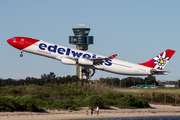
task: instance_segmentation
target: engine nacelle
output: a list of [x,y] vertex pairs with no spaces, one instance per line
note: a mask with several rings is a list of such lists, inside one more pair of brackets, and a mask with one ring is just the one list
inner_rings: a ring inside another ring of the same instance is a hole
[[61,61],[63,64],[72,65],[76,65],[76,60],[71,59],[67,58],[62,58]]
[[87,59],[81,58],[79,58],[78,61],[79,64],[86,65],[93,65],[93,61]]

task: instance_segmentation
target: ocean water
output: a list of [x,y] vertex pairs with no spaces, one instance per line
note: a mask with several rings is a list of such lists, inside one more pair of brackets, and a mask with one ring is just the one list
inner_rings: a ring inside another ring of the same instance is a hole
[[[95,118],[91,119],[82,119],[79,120],[174,120],[180,120],[180,116],[158,116],[154,117],[130,117],[116,118],[101,118],[93,119]],[[74,119],[77,120],[79,119]]]

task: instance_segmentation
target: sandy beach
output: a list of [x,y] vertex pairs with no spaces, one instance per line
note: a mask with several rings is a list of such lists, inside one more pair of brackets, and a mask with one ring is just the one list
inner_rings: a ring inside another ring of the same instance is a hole
[[[139,109],[121,109],[114,107],[111,108],[113,109],[100,109],[100,112],[98,117],[96,114],[90,115],[90,110],[91,109],[86,108],[82,108],[84,109],[78,111],[62,110],[48,110],[45,112],[0,112],[0,120],[33,120],[31,119],[37,120],[35,119],[42,120],[49,120],[68,119],[79,119],[98,118],[108,118],[127,117],[134,117],[153,116],[180,116],[180,108],[179,106],[163,105],[150,104],[150,106],[153,108]],[[89,115],[85,115],[85,111],[88,110],[89,114]]]

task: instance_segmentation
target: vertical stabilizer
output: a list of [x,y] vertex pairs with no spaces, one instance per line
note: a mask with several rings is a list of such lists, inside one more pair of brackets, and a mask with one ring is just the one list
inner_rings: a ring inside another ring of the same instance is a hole
[[175,52],[176,51],[168,49],[166,50],[160,54],[148,61],[144,63],[139,63],[139,65],[141,65],[152,68],[162,70],[171,58]]

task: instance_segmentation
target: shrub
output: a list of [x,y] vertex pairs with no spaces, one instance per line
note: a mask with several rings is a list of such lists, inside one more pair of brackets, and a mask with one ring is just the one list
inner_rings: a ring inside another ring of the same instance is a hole
[[52,105],[53,108],[56,109],[66,109],[66,105],[62,102],[64,101],[59,100],[58,101],[54,101]]
[[119,93],[106,92],[101,95],[101,96],[104,102],[104,105],[107,106],[111,105],[111,106],[119,104],[118,103],[118,99],[123,98],[121,97],[125,96]]
[[32,96],[28,95],[27,96],[19,97],[10,97],[4,96],[6,97],[0,97],[0,111],[6,111],[10,112],[15,111],[35,111],[33,112],[39,111],[38,106],[37,108],[36,103]]
[[72,99],[68,99],[64,101],[64,103],[67,110],[68,108],[72,110],[75,110],[75,104],[76,104]]
[[22,92],[22,91],[18,89],[12,88],[9,92],[9,94],[14,94],[15,95],[23,93]]
[[118,99],[123,97],[124,95],[119,93],[107,92],[103,93],[101,96],[102,98],[111,99]]
[[15,110],[13,109],[17,106],[15,106],[13,100],[12,102],[13,97],[0,97],[0,112],[11,112]]
[[139,99],[140,103],[141,101],[144,108],[150,107],[150,106],[147,100],[141,99]]
[[84,100],[85,105],[89,107],[92,107],[99,106],[99,108],[104,108],[103,104],[103,100],[100,96],[96,95],[92,95],[88,97]]
[[43,107],[50,109],[66,109],[64,104],[63,101],[58,100],[58,101],[51,102],[51,101],[45,103],[47,104]]
[[122,108],[140,108],[149,107],[149,105],[147,101],[146,100],[142,100],[138,99],[135,97],[131,95],[127,95],[129,94],[125,95],[122,99],[121,97],[118,102],[117,107]]
[[36,98],[33,99],[36,101],[36,105],[39,107],[46,108],[47,103],[48,102],[42,99]]
[[50,93],[47,91],[39,91],[32,94],[35,94],[36,97],[41,99],[45,99],[44,100],[50,97]]
[[45,108],[52,109],[65,109],[76,110],[76,106],[78,106],[75,101],[72,100],[72,99],[68,99],[64,101],[59,100],[55,101],[54,102],[50,101],[46,103],[46,106],[44,106]]

